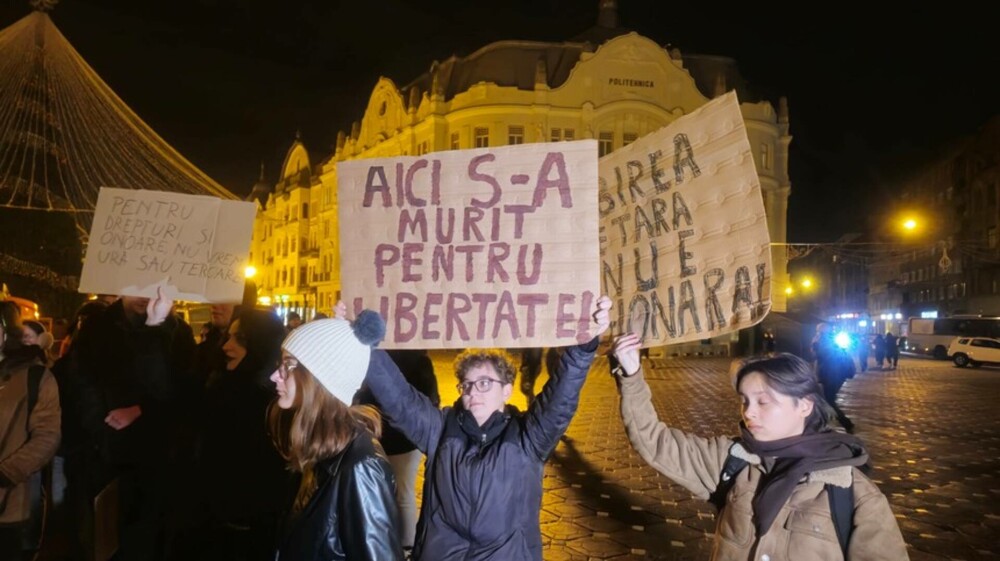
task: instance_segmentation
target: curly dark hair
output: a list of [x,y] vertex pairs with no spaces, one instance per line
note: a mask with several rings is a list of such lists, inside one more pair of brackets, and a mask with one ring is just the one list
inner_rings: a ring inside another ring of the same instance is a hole
[[455,359],[454,370],[459,381],[463,381],[466,374],[469,370],[482,365],[491,365],[496,372],[500,380],[507,384],[512,384],[516,376],[513,359],[507,352],[501,349],[469,349],[459,354]]

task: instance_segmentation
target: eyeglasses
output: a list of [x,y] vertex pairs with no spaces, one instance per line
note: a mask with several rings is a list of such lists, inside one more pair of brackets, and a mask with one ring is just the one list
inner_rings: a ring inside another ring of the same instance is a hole
[[502,381],[490,378],[482,378],[474,381],[461,382],[456,385],[456,389],[462,394],[470,393],[473,387],[480,393],[484,393],[489,391],[494,383],[502,385],[506,383]]
[[281,380],[286,380],[290,372],[295,369],[299,367],[298,361],[294,359],[285,359],[279,363],[278,370],[278,375]]

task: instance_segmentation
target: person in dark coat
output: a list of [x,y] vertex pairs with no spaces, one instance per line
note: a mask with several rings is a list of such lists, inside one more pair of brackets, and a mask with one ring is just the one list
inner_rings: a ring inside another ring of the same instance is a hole
[[202,436],[198,447],[197,494],[210,518],[202,543],[182,557],[218,560],[263,560],[273,558],[278,517],[287,490],[288,478],[283,459],[274,447],[266,426],[267,410],[274,396],[273,385],[268,379],[281,359],[281,343],[285,335],[284,326],[276,315],[264,310],[249,309],[241,313],[231,324],[226,342],[222,347],[227,360],[223,370],[214,373],[208,380],[201,419]]
[[524,414],[506,403],[514,391],[515,367],[506,352],[491,350],[468,350],[455,360],[461,395],[452,407],[439,410],[428,398],[410,386],[385,351],[374,351],[366,380],[390,422],[427,455],[423,500],[412,559],[419,561],[444,561],[474,559],[478,561],[542,561],[542,543],[539,518],[541,506],[543,467],[575,414],[581,390],[596,352],[598,335],[608,327],[611,300],[602,296],[594,313],[593,340],[565,349],[559,367]]
[[[382,418],[382,435],[380,441],[391,465],[396,479],[396,497],[402,519],[401,524],[401,539],[404,550],[411,550],[414,543],[417,521],[416,478],[422,453],[399,431]],[[433,365],[425,350],[400,349],[387,351],[409,384],[428,397],[435,407],[440,406],[440,397]],[[355,403],[380,406],[367,386],[363,386],[361,390],[355,398]]]
[[287,460],[290,468],[301,476],[280,539],[275,561],[402,561],[403,556],[392,469],[376,440],[380,432],[380,416],[372,407],[360,405],[349,406],[362,383],[372,355],[371,347],[384,337],[385,325],[377,313],[366,310],[352,323],[339,319],[315,320],[302,325],[290,333],[282,344],[282,361],[271,377],[278,396],[269,413],[269,425],[277,447]]
[[768,327],[763,333],[763,347],[765,353],[775,353],[776,345],[776,340],[774,331]]
[[525,397],[528,407],[532,404],[535,398],[535,385],[542,368],[543,356],[547,372],[552,373],[559,363],[559,349],[550,347],[547,351],[543,348],[523,348],[521,352],[521,362],[519,367],[520,379],[520,390]]
[[886,348],[885,339],[882,334],[877,334],[874,339],[874,348],[875,360],[880,370],[883,368],[886,355]]
[[886,358],[888,365],[893,369],[897,368],[899,357],[898,338],[890,332],[887,332],[884,341]]
[[194,341],[191,329],[171,312],[173,301],[160,290],[154,299],[124,296],[108,307],[89,318],[72,344],[66,380],[78,402],[74,409],[83,433],[85,455],[78,466],[66,466],[91,499],[116,477],[119,481],[119,559],[155,560],[164,550],[164,528],[172,471],[170,463],[176,405],[176,383],[190,375],[194,354]]
[[864,333],[862,333],[857,336],[857,343],[856,351],[859,363],[860,370],[862,373],[867,371],[868,367],[868,363],[871,345],[870,336]]
[[854,424],[846,415],[836,402],[837,395],[844,384],[848,379],[854,376],[855,369],[853,359],[841,348],[837,345],[828,325],[824,323],[817,326],[817,332],[812,344],[812,351],[815,358],[815,367],[817,375],[823,389],[824,397],[835,413],[839,423],[849,433],[853,432]]

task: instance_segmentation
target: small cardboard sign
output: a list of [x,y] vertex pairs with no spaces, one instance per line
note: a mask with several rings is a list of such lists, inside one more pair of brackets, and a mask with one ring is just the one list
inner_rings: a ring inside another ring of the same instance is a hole
[[256,206],[249,202],[223,200],[215,197],[142,190],[135,190],[103,187],[100,191],[90,234],[79,287],[79,292],[155,297],[157,286],[168,287],[169,296],[179,300],[224,303],[242,301],[245,269],[247,263]]
[[374,308],[387,320],[386,348],[546,347],[577,344],[588,328],[599,287],[596,141],[588,140],[433,153],[423,157],[406,157],[342,162],[337,165],[343,295],[349,308]]
[[626,147],[604,157],[599,161],[600,187],[599,201],[602,286],[613,301],[611,333],[616,335],[629,331],[640,334],[646,347],[706,339],[754,325],[762,320],[771,307],[771,273],[770,242],[760,185],[736,94],[731,92]]

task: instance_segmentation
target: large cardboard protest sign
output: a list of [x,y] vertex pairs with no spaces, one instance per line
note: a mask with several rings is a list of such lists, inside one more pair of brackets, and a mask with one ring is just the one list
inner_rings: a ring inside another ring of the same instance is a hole
[[83,292],[155,297],[157,285],[168,287],[169,295],[176,299],[200,302],[240,302],[243,296],[244,270],[247,263],[256,206],[252,202],[226,201],[213,197],[144,190],[101,188],[88,243],[79,290]]
[[586,331],[599,286],[596,141],[590,140],[434,153],[427,156],[341,162],[337,165],[343,297],[349,308],[378,310],[387,321],[386,347],[395,348],[535,347],[576,344]]
[[736,95],[731,93],[713,101],[664,128],[602,158],[599,163],[602,276],[603,289],[613,300],[611,334],[631,331],[642,335],[644,347],[706,339],[752,325],[762,320],[770,308],[771,267],[768,232],[760,186]]

